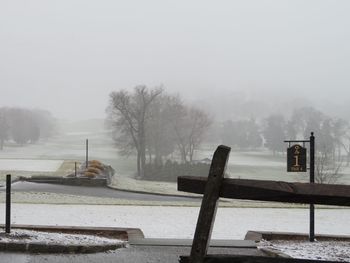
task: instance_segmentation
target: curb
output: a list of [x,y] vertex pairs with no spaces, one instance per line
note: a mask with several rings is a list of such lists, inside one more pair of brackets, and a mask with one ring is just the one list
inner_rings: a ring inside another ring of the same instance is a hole
[[61,185],[79,186],[94,187],[106,187],[107,185],[107,179],[103,178],[94,178],[76,177],[72,177],[50,176],[32,176],[27,178],[27,177],[20,176],[17,180],[22,181],[36,183],[56,184]]
[[[279,232],[259,231],[248,231],[246,234],[244,239],[247,240],[261,241],[263,239],[268,241],[273,240],[307,240],[309,239],[309,235],[305,233],[285,232]],[[346,235],[334,235],[316,234],[315,237],[318,241],[336,240],[339,241],[350,241],[350,236]]]
[[[12,224],[11,227],[13,229],[21,229],[38,231],[45,232],[63,233],[74,234],[79,234],[94,235],[103,237],[114,238],[125,241],[132,239],[140,239],[144,238],[143,232],[138,228],[127,228],[105,227],[92,227],[70,226],[58,226],[36,225],[22,225]],[[0,224],[0,228],[5,228],[5,224]]]
[[116,188],[109,185],[107,185],[107,188],[120,191],[122,192],[126,192],[140,194],[144,194],[160,196],[174,197],[187,198],[195,199],[195,201],[201,201],[202,196],[198,195],[199,196],[193,196],[182,194],[170,194],[164,193],[152,192],[137,190],[131,190],[120,188]]
[[[95,253],[108,251],[126,247],[130,239],[140,239],[144,238],[143,232],[137,228],[125,228],[103,227],[87,227],[65,226],[25,225],[12,225],[11,229],[24,229],[45,232],[92,235],[122,240],[122,242],[97,245],[63,245],[55,243],[31,242],[12,242],[12,243],[0,241],[0,251],[39,253],[60,253],[64,254],[71,253]],[[5,226],[0,224],[0,228]]]

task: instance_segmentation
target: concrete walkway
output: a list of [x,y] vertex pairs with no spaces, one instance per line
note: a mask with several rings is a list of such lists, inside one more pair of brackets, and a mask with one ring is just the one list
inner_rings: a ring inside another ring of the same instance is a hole
[[[184,255],[189,255],[190,251],[190,247],[165,246],[142,246],[132,245],[132,246],[115,250],[107,253],[87,254],[83,254],[65,255],[61,254],[43,255],[4,253],[0,253],[0,262],[32,263],[72,263],[100,262],[105,263],[151,263],[178,263],[179,256]],[[247,255],[267,256],[262,252],[253,248],[209,248],[209,254],[224,254]]]

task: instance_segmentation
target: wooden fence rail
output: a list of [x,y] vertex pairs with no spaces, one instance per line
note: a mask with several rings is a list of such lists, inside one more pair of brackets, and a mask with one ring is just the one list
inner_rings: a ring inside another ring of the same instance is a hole
[[[239,179],[233,179],[225,178],[223,180],[220,192],[220,197],[235,199],[242,199],[264,201],[272,201],[290,203],[299,203],[308,204],[308,203],[329,205],[342,206],[350,206],[350,185],[331,185],[321,184],[299,183],[294,183],[278,181]],[[204,177],[182,176],[178,178],[178,190],[193,193],[203,194],[208,179]]]
[[210,169],[208,178],[203,177],[185,176],[178,177],[178,190],[187,192],[203,194],[203,198],[194,237],[190,256],[183,256],[179,259],[181,263],[221,263],[232,262],[257,263],[274,262],[287,263],[296,262],[303,263],[326,262],[324,261],[280,258],[276,259],[272,258],[226,255],[222,256],[216,255],[207,256],[207,250],[211,235],[212,228],[215,220],[217,205],[219,197],[264,201],[272,201],[292,203],[304,203],[343,206],[350,206],[350,185],[328,185],[308,183],[293,183],[277,181],[257,180],[235,179],[224,178],[224,175],[229,155],[230,148],[226,146],[219,146],[214,154]]

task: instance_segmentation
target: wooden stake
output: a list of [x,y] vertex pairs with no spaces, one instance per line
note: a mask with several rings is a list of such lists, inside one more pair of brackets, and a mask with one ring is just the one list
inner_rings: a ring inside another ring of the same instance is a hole
[[202,263],[207,253],[208,246],[210,241],[212,229],[215,219],[218,201],[220,193],[222,182],[226,168],[227,163],[230,151],[229,147],[220,145],[216,150],[214,154],[209,173],[208,180],[206,184],[196,228],[191,251],[190,259],[189,263]]

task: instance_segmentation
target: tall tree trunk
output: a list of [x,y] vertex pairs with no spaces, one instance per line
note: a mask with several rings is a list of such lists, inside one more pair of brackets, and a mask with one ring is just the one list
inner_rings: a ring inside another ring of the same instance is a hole
[[157,146],[155,149],[155,162],[154,162],[156,166],[157,167],[158,167],[162,166],[163,162],[162,159],[162,155],[161,155],[159,150]]
[[189,160],[191,164],[193,161],[194,152],[195,146],[193,142],[191,144],[190,142],[189,148],[190,146],[189,153]]
[[145,147],[146,149],[145,140],[145,134],[144,130],[143,123],[140,123],[139,125],[140,129],[139,134],[139,143],[140,161],[140,171],[139,176],[140,178],[144,178],[144,173],[146,161],[146,152]]
[[140,152],[141,150],[140,157],[140,175],[138,175],[142,178],[144,178],[145,173],[145,169],[146,159],[145,148],[143,144],[140,148]]
[[140,178],[141,176],[141,160],[140,155],[141,157],[140,153],[140,149],[138,149],[137,152],[137,177]]
[[186,163],[187,161],[187,156],[186,152],[185,147],[183,147],[181,146],[180,150],[182,163]]
[[152,156],[151,151],[152,150],[148,149],[148,154],[149,164],[152,164]]

